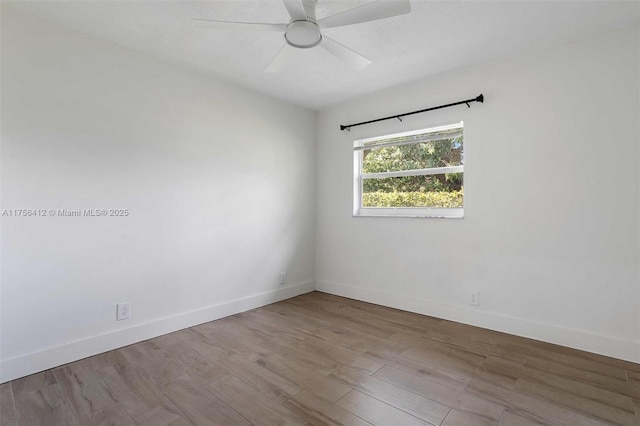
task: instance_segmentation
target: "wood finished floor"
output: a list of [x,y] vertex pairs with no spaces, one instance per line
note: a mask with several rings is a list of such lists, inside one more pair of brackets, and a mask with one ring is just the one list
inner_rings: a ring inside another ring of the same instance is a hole
[[1,426],[62,425],[312,425],[431,425],[454,426],[481,425],[521,426],[538,425],[640,425],[640,365],[544,343],[316,292],[146,341],[3,384],[0,388]]

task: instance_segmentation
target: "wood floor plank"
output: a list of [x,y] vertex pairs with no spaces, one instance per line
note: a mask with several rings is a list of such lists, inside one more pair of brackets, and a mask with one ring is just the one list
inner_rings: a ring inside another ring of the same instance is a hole
[[186,329],[164,335],[158,336],[147,341],[158,347],[164,349],[184,344],[194,337],[191,331],[191,327]]
[[124,362],[128,362],[122,353],[121,349],[116,349],[81,360],[80,362],[85,365],[89,366],[95,370],[98,371],[100,368],[114,366]]
[[129,415],[125,408],[118,404],[115,404],[110,406],[93,412],[84,416],[80,420],[81,425],[93,426],[137,426]]
[[355,390],[353,390],[337,402],[336,405],[374,425],[392,425],[415,426],[422,426],[433,425],[370,396]]
[[316,398],[314,394],[305,391],[288,401],[284,403],[284,406],[304,419],[310,424],[318,426],[322,425],[365,426],[371,426],[371,424],[349,412],[333,404],[327,402],[321,399]]
[[426,337],[426,332],[422,331],[418,332],[410,330],[397,330],[386,339],[393,342],[403,345],[407,347],[411,347],[421,340]]
[[[311,325],[299,329],[300,322],[296,321],[293,325],[288,319],[268,310],[256,310],[254,311],[248,311],[243,313],[238,316],[237,320],[242,324],[256,333],[260,333],[264,338],[269,339],[284,335],[294,339],[302,340],[309,334],[313,334],[317,329]],[[309,322],[304,321],[303,325]]]
[[440,426],[497,426],[498,422],[494,420],[490,420],[485,417],[478,416],[471,414],[452,409]]
[[515,389],[519,375],[512,369],[498,369],[488,362],[492,358],[488,358],[485,362],[474,371],[472,376],[474,380],[480,380],[512,390]]
[[318,294],[314,294],[307,298],[302,297],[297,300],[301,301],[305,301],[312,304],[319,304],[322,309],[357,318],[375,318],[387,322],[391,322],[406,326],[411,326],[420,316],[412,313],[356,300],[332,295],[326,293],[318,292]]
[[513,353],[519,352],[540,358],[553,360],[567,365],[583,367],[584,366],[588,367],[592,361],[596,363],[591,365],[598,369],[600,365],[606,373],[608,367],[613,367],[614,369],[632,371],[640,373],[640,364],[630,362],[580,350],[552,344],[550,343],[523,338],[506,334],[502,334],[502,339],[497,345],[504,348]]
[[208,324],[215,324],[215,327],[209,328],[210,332],[215,334],[220,333],[226,336],[232,336],[233,340],[238,340],[244,343],[249,342],[254,343],[258,345],[262,342],[274,337],[269,334],[264,333],[259,329],[255,327],[249,327],[239,320],[238,316],[240,315],[236,316],[231,316]]
[[190,348],[210,361],[214,361],[219,359],[223,359],[230,355],[236,354],[237,353],[228,348],[224,348],[219,346],[216,341],[199,332],[194,328],[184,331],[190,334],[190,339],[184,342],[182,346]]
[[[242,355],[249,359],[254,361],[271,353],[270,351],[262,346],[262,341],[255,341],[250,338],[240,339],[229,330],[221,325],[217,325],[216,321],[209,323],[205,323],[192,329],[206,336],[216,342],[216,345],[228,351]],[[227,322],[228,327],[233,327],[237,331],[243,327],[237,327],[232,321]],[[250,330],[244,327],[243,330]]]
[[187,419],[186,415],[177,409],[163,405],[154,408],[133,418],[137,426],[193,426],[194,424]]
[[436,382],[414,375],[387,365],[374,374],[374,377],[378,378],[386,382],[423,396],[430,399],[455,408],[459,403],[463,390],[449,387]]
[[517,379],[523,379],[543,384],[556,389],[562,394],[574,395],[580,397],[609,406],[618,408],[624,411],[633,412],[633,407],[632,398],[597,386],[590,383],[585,383],[570,379],[526,366],[515,362],[489,357],[482,366],[487,370],[499,372]]
[[422,340],[426,339],[435,341],[478,354],[486,357],[491,356],[502,358],[507,358],[523,362],[527,355],[521,354],[515,354],[490,342],[479,340],[466,339],[455,335],[441,332],[437,330],[429,330],[425,335]]
[[412,332],[421,333],[425,331],[419,326],[414,325],[413,321],[404,317],[403,312],[399,311],[402,315],[391,316],[387,316],[367,311],[363,309],[354,307],[344,300],[342,301],[330,302],[319,300],[295,298],[287,301],[302,307],[306,307],[325,314],[326,316],[338,319],[342,318],[358,324],[367,325],[371,325],[381,329],[393,332]]
[[543,398],[552,403],[561,406],[583,413],[588,414],[595,418],[604,422],[609,422],[625,426],[635,426],[637,425],[634,411],[632,407],[628,410],[604,404],[598,401],[578,396],[572,393],[562,391],[542,383],[538,383],[527,380],[519,379],[516,388],[519,392]]
[[297,340],[283,336],[269,340],[269,341],[265,344],[271,351],[300,363],[322,374],[327,375],[340,365],[334,360],[324,357],[314,352],[311,352],[300,349],[297,345]]
[[11,388],[15,400],[26,394],[57,383],[57,381],[51,369],[37,373],[17,379],[11,382]]
[[284,301],[277,304],[267,306],[263,309],[271,311],[287,319],[291,322],[305,324],[313,324],[316,328],[325,329],[329,329],[337,325],[343,326],[347,325],[352,329],[378,337],[386,338],[393,334],[398,328],[391,331],[346,319],[338,317],[328,317],[326,313],[293,303],[286,303],[289,301]]
[[[401,332],[412,333],[416,335],[422,335],[424,331],[420,326],[414,325],[415,321],[411,318],[407,318],[400,324],[390,321],[388,317],[372,316],[367,314],[360,309],[356,309],[353,315],[345,315],[345,312],[338,312],[339,315],[333,315],[326,309],[327,307],[321,304],[307,303],[307,304],[289,300],[289,305],[295,305],[289,310],[293,310],[303,317],[311,316],[325,324],[322,328],[329,329],[336,326],[349,328],[356,331],[382,338],[387,338],[394,333]],[[377,305],[365,304],[368,307],[374,307]],[[327,318],[331,318],[330,323],[326,323]],[[403,311],[402,316],[410,313]],[[281,311],[284,315],[287,311]]]
[[355,361],[360,356],[362,352],[358,352],[353,350],[336,345],[325,340],[320,339],[314,336],[310,336],[304,340],[295,342],[294,344],[296,348],[309,353],[313,353],[320,357],[334,361],[338,364],[343,364],[348,365]]
[[450,407],[454,408],[458,411],[483,419],[487,424],[497,423],[503,415],[504,407],[494,403],[470,394],[459,389],[452,388],[430,380],[422,378],[392,367],[386,366],[374,374],[375,377],[399,387]]
[[60,384],[56,383],[51,385],[46,385],[30,392],[23,391],[15,400],[19,423],[22,426],[36,426],[40,425],[55,426],[75,426],[79,424],[70,406],[65,397]]
[[134,416],[141,414],[161,405],[165,402],[165,398],[160,392],[140,370],[123,357],[121,357],[111,365],[107,365],[97,368],[98,373],[111,392],[112,397],[122,406],[124,407],[129,415]]
[[589,383],[607,390],[634,398],[640,399],[640,388],[629,386],[628,380],[622,380],[593,372],[587,371],[561,363],[533,357],[527,357],[524,365],[531,368],[539,370],[573,380]]
[[290,299],[262,307],[261,311],[272,313],[276,319],[277,318],[281,321],[285,321],[287,324],[286,328],[292,328],[304,334],[312,334],[317,328],[331,328],[334,324],[334,318],[328,318],[326,314],[312,309],[296,303]]
[[128,361],[141,370],[154,385],[161,385],[173,380],[186,374],[182,365],[172,358],[158,346],[149,341],[145,341],[120,349],[120,351]]
[[461,323],[450,321],[445,321],[438,328],[441,333],[453,335],[466,340],[475,341],[480,341],[497,345],[501,343],[506,342],[513,344],[518,344],[526,346],[528,342],[536,342],[534,340],[512,335],[483,328],[471,326]]
[[[387,333],[392,335],[398,333],[414,336],[417,338],[423,336],[426,331],[422,327],[414,325],[412,322],[406,325],[391,321],[389,321],[376,317],[359,316],[357,317],[347,318],[351,328],[357,329],[359,328],[363,331],[368,328],[370,333],[373,334],[371,330],[378,330],[381,332]],[[337,317],[338,320],[341,317]]]
[[222,426],[231,425],[247,425],[251,424],[247,420],[189,376],[185,375],[162,386],[161,389],[170,401],[184,413],[191,422],[198,426],[211,425],[218,425]]
[[474,416],[483,418],[489,421],[499,420],[502,416],[505,410],[503,405],[490,400],[490,398],[486,398],[482,395],[474,394],[465,390],[462,394],[458,405],[455,410],[457,410]]
[[467,391],[481,398],[486,399],[497,404],[504,406],[506,410],[539,423],[548,424],[556,426],[573,426],[577,425],[586,426],[601,426],[603,422],[586,415],[573,410],[561,407],[547,401],[539,399],[511,390],[502,388],[483,381],[474,380],[468,386]]
[[636,416],[636,420],[639,426],[640,424],[640,400],[634,400],[634,407]]
[[[215,380],[218,380],[228,375],[232,375],[244,381],[254,387],[256,391],[268,398],[282,402],[294,396],[302,390],[299,386],[276,374],[256,363],[238,354],[234,354],[229,356],[222,356],[216,353],[215,358],[211,361],[219,370]],[[198,380],[203,384],[207,383],[199,378]]]
[[588,374],[593,373],[613,380],[626,381],[627,375],[626,370],[600,362],[576,356],[567,355],[561,352],[555,352],[548,350],[534,347],[522,348],[518,346],[505,344],[497,345],[504,350],[508,348],[510,352],[514,353],[520,351],[527,354],[527,359],[534,359],[542,364],[546,361],[551,362],[555,364],[568,366],[572,368],[576,368]]
[[376,377],[367,375],[349,367],[344,366],[339,368],[331,374],[346,385],[364,394],[368,395],[394,407],[432,424],[439,425],[446,416],[450,409],[450,407],[381,380]]
[[456,373],[461,376],[471,380],[479,366],[481,366],[484,359],[470,360],[465,360],[458,357],[452,352],[449,353],[420,346],[421,347],[412,347],[400,354],[404,357],[427,365],[429,369],[436,370],[445,368]]
[[232,408],[255,425],[263,425],[267,426],[276,425],[305,425],[307,421],[295,413],[280,404],[263,397],[255,392],[254,388],[240,380],[232,376],[228,376],[218,381],[209,385],[208,389]]
[[367,357],[363,354],[355,358],[352,362],[348,364],[348,366],[354,368],[371,375],[378,371],[385,364]]
[[435,341],[430,341],[427,339],[422,339],[406,350],[402,352],[403,356],[416,359],[427,359],[437,361],[444,365],[450,365],[462,369],[467,369],[472,372],[485,361],[487,357],[467,349],[444,343]]
[[330,342],[335,345],[342,347],[361,353],[369,350],[373,350],[377,353],[400,353],[407,349],[409,346],[405,344],[395,342],[391,340],[364,333],[353,329],[348,326],[339,326],[328,329],[317,330],[313,335],[323,340]]
[[18,426],[17,412],[15,406],[10,382],[0,385],[0,426]]
[[[199,382],[208,382],[217,380],[229,374],[228,371],[208,358],[204,355],[190,347],[188,342],[177,344],[172,346],[162,347],[170,356],[181,364],[184,371]],[[204,349],[204,353],[208,353],[208,349]]]
[[414,359],[407,358],[401,355],[390,354],[382,355],[367,352],[361,356],[382,364],[393,367],[419,377],[434,381],[453,388],[463,390],[473,378],[473,373],[467,371],[463,372],[448,366],[430,362],[430,360],[422,358]]
[[498,426],[544,426],[544,424],[535,422],[526,418],[517,415],[508,411],[504,413],[504,414]]
[[82,418],[85,415],[109,406],[115,404],[117,401],[113,396],[110,390],[96,371],[91,366],[86,363],[78,362],[54,369],[53,372],[64,393],[65,397],[69,402],[70,406],[78,418]]
[[262,366],[258,362],[253,362],[239,355],[233,355],[221,363],[222,366],[231,372],[234,376],[243,380],[252,386],[263,395],[273,400],[281,402],[287,400],[301,392],[302,388],[289,380],[270,371]]
[[267,357],[258,360],[257,363],[264,368],[287,379],[300,387],[329,402],[334,403],[352,389],[345,385],[335,378],[330,376],[326,376],[319,373],[306,366],[284,357],[275,352]]

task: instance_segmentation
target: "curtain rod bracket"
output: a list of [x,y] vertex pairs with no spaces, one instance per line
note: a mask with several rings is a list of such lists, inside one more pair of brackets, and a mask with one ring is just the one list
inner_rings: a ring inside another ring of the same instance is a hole
[[477,102],[484,103],[484,97],[482,93],[475,98],[474,98],[439,106],[419,110],[397,115],[380,118],[363,122],[346,125],[340,125],[340,130],[343,131],[345,130],[350,131],[352,127],[363,125],[396,118],[401,122],[403,121],[401,117],[425,112],[440,109],[454,106],[458,105],[465,104],[470,108],[471,107],[470,103]]

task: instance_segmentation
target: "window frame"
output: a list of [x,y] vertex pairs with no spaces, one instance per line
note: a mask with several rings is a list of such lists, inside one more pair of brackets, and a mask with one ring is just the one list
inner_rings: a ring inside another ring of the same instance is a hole
[[[411,131],[353,140],[354,161],[353,190],[353,217],[398,217],[421,218],[464,218],[464,207],[457,208],[447,207],[362,207],[363,184],[365,179],[405,176],[430,175],[461,172],[464,180],[464,165],[435,168],[416,169],[403,171],[373,173],[367,174],[362,174],[364,147],[366,143],[395,138],[455,129],[460,129],[464,134],[464,122],[460,121],[452,124],[427,128]],[[381,145],[376,147],[403,145],[403,143],[389,145]],[[464,159],[464,147],[462,153]],[[413,142],[416,144],[421,142]]]

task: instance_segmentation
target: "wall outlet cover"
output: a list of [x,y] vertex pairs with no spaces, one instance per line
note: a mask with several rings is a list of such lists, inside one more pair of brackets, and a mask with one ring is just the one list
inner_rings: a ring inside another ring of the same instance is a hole
[[123,320],[129,319],[130,317],[130,302],[125,302],[127,303],[121,303],[117,304],[117,314],[116,318],[118,321]]
[[475,306],[479,306],[479,291],[472,291],[470,294],[469,304]]

